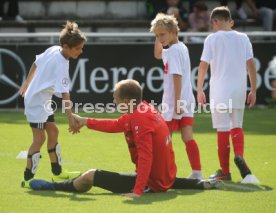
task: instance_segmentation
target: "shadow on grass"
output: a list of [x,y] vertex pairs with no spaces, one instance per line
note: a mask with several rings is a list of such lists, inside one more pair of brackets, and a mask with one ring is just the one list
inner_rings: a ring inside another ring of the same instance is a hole
[[135,204],[135,205],[139,204],[143,205],[147,204],[151,204],[155,202],[160,202],[169,200],[174,199],[179,195],[194,195],[194,194],[203,192],[203,190],[169,190],[168,192],[154,193],[148,193],[143,196],[139,198],[125,198],[127,199],[123,201],[123,203],[130,204]]
[[35,191],[31,190],[26,192],[27,193],[34,196],[48,197],[57,198],[67,198],[73,201],[79,201],[77,202],[86,201],[92,201],[96,200],[96,199],[92,197],[96,195],[92,193],[75,193],[51,191]]
[[[203,192],[203,190],[169,190],[168,192],[162,193],[148,193],[143,196],[139,198],[126,198],[122,196],[122,199],[127,199],[122,201],[124,202],[122,203],[131,204],[140,204],[144,205],[147,204],[151,204],[155,202],[160,202],[169,200],[174,199],[179,195],[188,195],[188,196]],[[113,192],[95,193],[91,192],[85,193],[76,193],[53,191],[36,191],[30,190],[25,192],[29,194],[29,195],[36,196],[46,197],[57,198],[61,198],[68,199],[74,201],[80,202],[91,201],[96,201],[96,197],[99,196],[121,196],[121,194],[111,193]]]
[[273,189],[272,187],[265,185],[246,184],[243,184],[239,182],[227,181],[224,182],[225,188],[224,192],[225,191],[229,191],[242,192],[259,192],[272,191]]

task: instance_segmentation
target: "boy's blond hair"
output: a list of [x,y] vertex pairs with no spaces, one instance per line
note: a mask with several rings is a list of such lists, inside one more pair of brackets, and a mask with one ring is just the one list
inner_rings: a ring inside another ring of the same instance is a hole
[[67,21],[66,25],[65,25],[63,30],[60,32],[59,41],[61,46],[64,46],[62,45],[67,44],[69,47],[70,48],[74,47],[82,43],[82,42],[86,42],[86,37],[83,32],[82,33],[78,27],[77,23],[73,22]]
[[180,30],[178,26],[178,22],[177,19],[173,16],[175,15],[167,15],[163,13],[158,13],[155,18],[155,19],[152,20],[151,25],[150,32],[155,32],[156,28],[158,27],[162,27],[166,29],[170,32],[176,31],[177,34]]

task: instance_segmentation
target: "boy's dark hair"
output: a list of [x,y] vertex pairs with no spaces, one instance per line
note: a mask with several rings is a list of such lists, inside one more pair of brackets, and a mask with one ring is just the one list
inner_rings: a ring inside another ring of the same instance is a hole
[[118,91],[118,94],[121,100],[122,99],[136,100],[135,101],[138,105],[142,100],[142,88],[137,80],[127,79],[119,82],[115,85],[114,91]]
[[232,20],[231,15],[231,13],[228,7],[222,6],[214,8],[212,12],[210,17],[211,21],[215,19],[217,19],[223,21],[230,21]]
[[61,46],[62,46],[65,44],[67,44],[69,47],[70,48],[74,47],[82,43],[82,42],[86,42],[86,37],[83,32],[80,31],[77,24],[74,22],[67,21],[66,25],[65,25],[63,30],[60,33],[59,41]]

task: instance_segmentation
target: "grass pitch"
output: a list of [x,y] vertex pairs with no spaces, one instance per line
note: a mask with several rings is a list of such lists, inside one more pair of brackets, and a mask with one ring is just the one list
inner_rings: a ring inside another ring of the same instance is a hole
[[[226,190],[201,191],[197,190],[171,190],[165,193],[147,194],[138,199],[129,199],[95,187],[87,193],[81,194],[74,194],[62,192],[33,191],[19,187],[23,177],[23,172],[25,167],[26,159],[15,159],[20,151],[28,149],[32,139],[31,131],[22,112],[0,112],[0,127],[1,139],[0,158],[1,162],[0,167],[1,174],[0,179],[1,186],[0,191],[0,213],[13,212],[101,212],[198,212],[240,212],[276,212],[276,109],[255,109],[253,110],[246,110],[244,123],[245,139],[245,158],[252,171],[262,183],[258,186],[239,184],[241,178],[238,171],[233,162],[233,149],[231,149],[231,169],[233,182],[226,182]],[[85,171],[90,168],[96,168],[114,171],[132,172],[134,168],[131,162],[123,134],[107,134],[89,130],[84,127],[79,135],[70,135],[67,131],[67,125],[65,116],[61,114],[56,114],[56,119],[60,132],[59,141],[61,145],[64,164],[63,168],[72,171]],[[200,149],[203,173],[206,178],[218,168],[218,162],[215,131],[211,127],[211,115],[201,114],[195,116],[195,124],[194,137],[197,141]],[[188,176],[191,170],[188,161],[184,145],[179,136],[177,132],[173,136],[173,142],[178,170],[177,176],[182,177]],[[42,149],[42,156],[36,178],[51,179],[50,165],[45,143]],[[118,117],[118,114],[110,115],[92,115],[94,117]]]

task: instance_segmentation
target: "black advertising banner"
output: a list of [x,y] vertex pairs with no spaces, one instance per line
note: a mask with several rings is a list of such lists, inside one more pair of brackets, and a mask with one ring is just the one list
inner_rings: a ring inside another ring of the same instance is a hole
[[[115,84],[122,79],[131,78],[138,80],[144,88],[144,98],[148,101],[154,100],[157,104],[161,102],[162,94],[162,86],[163,66],[161,61],[154,59],[153,54],[153,44],[96,44],[94,45],[86,45],[83,53],[77,60],[70,60],[71,98],[73,102],[81,104],[89,103],[93,104],[100,103],[104,104],[113,102],[112,90]],[[35,55],[42,53],[49,46],[45,45],[18,45],[14,46],[2,45],[0,48],[0,108],[6,108],[23,107],[23,98],[19,96],[19,89],[26,76],[31,65],[35,59]],[[276,79],[276,69],[269,65],[276,53],[276,43],[255,43],[253,46],[257,71],[257,104],[266,104],[265,99],[271,97],[272,86],[271,82]],[[199,63],[202,50],[202,44],[188,44],[191,62],[192,82],[193,89],[196,96],[197,68]],[[204,89],[208,92],[208,79],[206,79]]]

